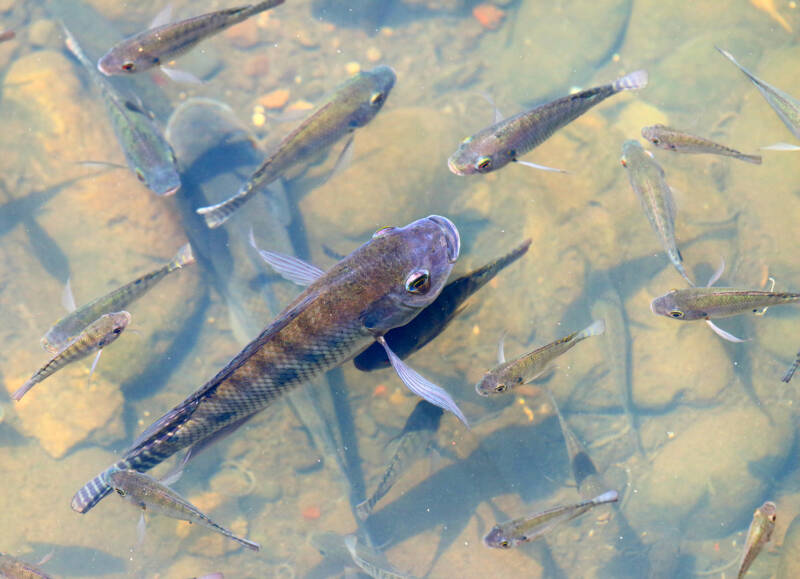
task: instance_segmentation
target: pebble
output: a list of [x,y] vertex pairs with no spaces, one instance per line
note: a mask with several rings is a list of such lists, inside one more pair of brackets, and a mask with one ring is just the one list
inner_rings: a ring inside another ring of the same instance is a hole
[[232,44],[239,48],[250,48],[256,45],[260,40],[259,29],[255,19],[248,19],[226,30],[224,34],[230,40]]
[[359,63],[354,61],[346,63],[345,68],[346,72],[350,75],[356,75],[361,71],[361,67]]
[[243,67],[243,71],[246,76],[253,77],[264,77],[270,70],[269,57],[265,54],[256,54],[245,60]]
[[382,52],[376,47],[369,47],[366,52],[366,57],[369,62],[375,63],[382,59]]
[[260,97],[258,103],[266,109],[281,109],[288,103],[290,96],[290,91],[287,89],[276,89]]

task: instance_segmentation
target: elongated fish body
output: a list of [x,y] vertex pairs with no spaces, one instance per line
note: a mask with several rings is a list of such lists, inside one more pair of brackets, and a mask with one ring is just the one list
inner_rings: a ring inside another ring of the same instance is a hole
[[544,373],[551,362],[571,349],[580,342],[589,337],[603,334],[606,326],[602,320],[597,320],[583,330],[568,335],[510,361],[503,362],[486,373],[482,379],[476,386],[476,392],[482,396],[488,396],[507,393],[515,387],[531,381]]
[[249,549],[257,551],[261,548],[257,543],[238,537],[229,530],[216,523],[180,495],[162,483],[146,474],[130,470],[114,472],[109,478],[109,482],[114,490],[127,501],[145,511],[156,512],[172,518],[200,524],[213,530],[239,543]]
[[361,570],[374,579],[414,579],[412,575],[405,574],[397,570],[391,566],[382,554],[367,547],[359,544],[357,537],[354,535],[349,535],[344,538],[344,543],[351,556],[352,560]]
[[241,188],[238,193],[219,204],[197,209],[197,213],[204,215],[207,225],[212,228],[220,226],[247,201],[256,193],[277,179],[288,169],[311,158],[370,122],[382,108],[396,80],[395,72],[389,66],[379,66],[369,71],[361,72],[349,79],[333,92],[326,102],[305,120],[279,144],[277,148]]
[[676,245],[675,232],[675,208],[672,193],[666,181],[664,171],[649,152],[645,151],[637,140],[628,140],[623,144],[621,163],[626,168],[631,186],[634,191],[639,198],[645,214],[670,260],[681,275],[691,286],[695,285],[689,278],[684,268],[682,256]]
[[790,382],[798,367],[800,367],[800,352],[799,350],[793,363],[786,372],[782,378],[782,381],[787,383]]
[[168,274],[194,262],[191,246],[187,244],[180,249],[170,262],[159,268],[141,276],[119,288],[105,295],[99,297],[76,309],[56,322],[41,339],[41,344],[44,349],[53,352],[59,352],[79,334],[92,322],[107,313],[122,310],[146,293]]
[[98,70],[107,75],[138,73],[167,63],[193,49],[199,42],[259,13],[281,4],[286,0],[267,0],[260,3],[217,11],[151,28],[126,39],[113,46],[97,63]]
[[760,553],[766,543],[768,543],[774,530],[776,518],[776,507],[775,503],[767,501],[754,512],[753,519],[749,528],[737,576],[740,579],[744,577],[753,562]]
[[794,97],[771,85],[758,78],[745,68],[734,58],[732,54],[716,46],[718,51],[735,65],[744,74],[750,79],[775,112],[785,125],[796,138],[800,139],[800,101]]
[[[253,341],[211,380],[148,428],[118,462],[92,480],[73,497],[72,508],[84,514],[109,492],[108,477],[115,471],[129,469],[145,472],[177,452],[205,439],[221,429],[269,406],[287,392],[350,359],[391,328],[405,324],[436,298],[445,284],[459,253],[460,242],[457,229],[447,218],[433,215],[399,228],[385,228],[376,233],[371,240],[340,261],[307,288]],[[420,275],[424,275],[425,284],[419,284]]]
[[674,129],[661,124],[642,128],[642,136],[652,144],[662,149],[680,153],[697,154],[711,154],[731,157],[754,164],[762,164],[762,157],[758,155],[749,155],[707,139]]
[[396,449],[386,468],[382,477],[375,490],[369,498],[356,506],[356,512],[361,520],[365,520],[371,513],[375,506],[391,489],[398,480],[406,473],[409,468],[428,448],[440,425],[443,409],[424,400],[420,400],[417,404],[407,420],[399,437]]
[[12,398],[18,401],[34,386],[65,366],[71,363],[84,358],[93,353],[103,349],[118,338],[131,320],[131,315],[125,311],[106,313],[90,324],[70,343],[32,376],[25,384],[12,394]]
[[7,579],[50,579],[51,576],[33,565],[20,560],[10,555],[0,553],[0,578]]
[[488,547],[506,549],[512,548],[524,543],[536,540],[556,528],[580,516],[596,506],[618,501],[618,495],[617,491],[609,491],[601,495],[572,505],[560,505],[541,512],[500,524],[496,524],[484,538],[484,542]]
[[554,133],[606,99],[622,91],[644,88],[647,83],[647,72],[640,70],[618,79],[613,83],[585,90],[558,99],[502,120],[463,140],[458,149],[448,158],[448,166],[455,175],[483,174],[498,170],[540,145]]
[[652,300],[651,307],[653,313],[684,321],[703,320],[730,317],[750,312],[758,313],[769,307],[800,301],[800,293],[776,292],[715,287],[696,287],[698,288],[674,289],[663,295]]
[[103,77],[97,71],[70,32],[64,28],[67,39],[66,44],[72,53],[87,70],[93,81],[99,88],[110,120],[129,167],[143,184],[158,195],[172,195],[181,187],[174,152],[147,112],[143,110],[140,104],[124,97]]
[[[427,307],[409,323],[404,326],[390,330],[385,336],[398,358],[404,359],[422,348],[444,331],[452,320],[461,312],[467,300],[506,267],[524,255],[530,246],[532,240],[528,239],[506,255],[495,260],[448,283],[434,302]],[[375,343],[353,359],[356,368],[365,372],[389,367],[390,363],[385,351],[379,344]]]

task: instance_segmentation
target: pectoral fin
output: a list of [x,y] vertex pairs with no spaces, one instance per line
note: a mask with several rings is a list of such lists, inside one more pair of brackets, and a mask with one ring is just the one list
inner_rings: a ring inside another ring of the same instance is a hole
[[296,257],[260,249],[257,245],[254,236],[252,227],[249,233],[249,241],[251,246],[256,249],[264,261],[283,278],[287,280],[302,286],[308,286],[324,275],[324,271],[319,268]]
[[741,339],[730,333],[722,329],[717,326],[710,320],[706,320],[706,322],[709,326],[717,335],[726,340],[732,342],[736,343],[740,343],[750,341],[746,339]]
[[63,307],[69,312],[72,312],[76,310],[76,305],[73,293],[72,292],[70,280],[69,277],[63,289],[61,299]]
[[102,347],[101,349],[98,349],[97,354],[96,354],[92,364],[91,367],[89,376],[86,383],[90,382],[92,376],[98,363],[100,358],[103,351]]
[[162,66],[161,71],[172,80],[179,83],[194,84],[203,84],[203,81],[190,72],[178,69]]
[[520,159],[514,159],[514,162],[523,165],[537,169],[549,172],[554,172],[559,173],[566,174],[569,173],[565,170],[545,166],[536,164],[531,162],[519,160]]
[[171,22],[172,14],[172,4],[168,3],[153,19],[150,24],[149,29],[156,28],[167,24]]

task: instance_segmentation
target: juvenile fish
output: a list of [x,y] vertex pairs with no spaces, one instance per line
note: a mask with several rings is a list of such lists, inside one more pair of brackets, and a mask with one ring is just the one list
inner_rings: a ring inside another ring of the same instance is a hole
[[440,425],[443,410],[424,400],[420,400],[417,404],[405,424],[398,441],[396,449],[386,468],[384,473],[377,487],[370,497],[356,506],[356,512],[361,520],[365,520],[371,513],[376,505],[391,489],[398,480],[406,473],[409,468],[428,448]]
[[754,164],[762,164],[762,157],[758,155],[749,155],[707,139],[677,130],[660,124],[642,128],[642,136],[651,143],[659,148],[679,153],[698,154],[712,154],[731,157]]
[[776,516],[776,505],[772,502],[767,501],[754,512],[753,519],[749,528],[741,562],[739,568],[737,576],[740,579],[744,577],[753,562],[760,553],[765,544],[769,542],[775,526]]
[[52,577],[38,568],[38,567],[20,560],[10,555],[0,553],[0,578],[7,579],[49,579]]
[[778,116],[795,137],[800,139],[800,101],[777,88],[770,85],[756,77],[748,70],[738,63],[731,53],[718,47],[715,47],[718,51],[735,65],[750,79]]
[[448,158],[448,166],[455,175],[483,174],[498,170],[512,161],[546,170],[564,172],[519,160],[520,157],[541,144],[554,133],[580,116],[596,105],[621,91],[642,89],[648,84],[647,71],[639,70],[622,77],[612,83],[578,92],[558,99],[502,120],[463,140],[457,150]]
[[612,490],[591,499],[574,504],[557,506],[545,511],[500,524],[496,524],[483,539],[486,546],[493,548],[509,549],[524,543],[537,540],[555,528],[580,516],[596,506],[618,501],[618,493]]
[[645,151],[637,140],[628,140],[623,144],[621,163],[627,171],[631,187],[639,198],[644,212],[669,258],[679,273],[690,285],[695,286],[687,274],[683,264],[683,258],[677,247],[675,237],[675,208],[672,192],[665,180],[665,175],[663,170],[650,153]]
[[[127,311],[121,311],[105,314],[85,328],[78,336],[33,375],[25,384],[12,394],[12,399],[19,401],[31,388],[68,364],[84,358],[97,351],[98,358],[103,348],[107,346],[117,339],[130,322],[131,316]],[[92,372],[96,364],[97,357],[92,367]]]
[[[347,361],[376,340],[386,345],[387,353],[391,351],[382,336],[390,329],[407,323],[439,295],[460,253],[460,237],[454,224],[444,217],[433,215],[402,227],[383,228],[372,239],[336,264],[302,292],[284,311],[212,379],[145,430],[123,457],[85,485],[73,496],[72,509],[84,514],[111,491],[107,478],[115,471],[130,469],[145,472],[178,452],[202,441],[224,428],[268,407],[294,388]],[[431,402],[454,412],[463,420],[463,414],[443,389],[429,382],[398,359],[393,352],[389,355],[395,369],[409,389]]]
[[[122,310],[144,294],[170,273],[194,262],[191,246],[187,244],[180,249],[172,260],[163,266],[139,277],[125,285],[76,309],[71,305],[73,311],[55,323],[41,339],[41,344],[44,349],[55,353],[61,351],[68,344],[93,321],[110,312]],[[66,296],[65,301],[74,302],[71,296],[71,292],[68,285],[65,289]]]
[[487,372],[475,388],[477,393],[482,396],[489,396],[508,392],[514,387],[530,382],[543,374],[551,362],[571,349],[584,339],[603,334],[605,330],[604,320],[596,320],[589,326],[581,331],[575,332],[510,361],[505,361],[502,342],[500,346],[498,356],[500,363]]
[[124,470],[115,472],[109,476],[109,483],[115,491],[127,501],[144,511],[157,512],[169,517],[194,523],[198,523],[219,533],[254,551],[259,551],[259,544],[237,536],[229,530],[219,525],[201,512],[193,505],[174,491],[149,475],[131,470]]
[[[267,0],[256,4],[221,10],[174,22],[155,26],[117,43],[97,62],[97,69],[106,75],[133,74],[166,64],[193,49],[199,42],[255,15],[282,4],[286,0]],[[168,75],[172,76],[172,69],[162,68]]]
[[800,293],[776,292],[715,287],[698,287],[683,289],[674,289],[651,301],[651,311],[656,314],[684,321],[707,320],[734,316],[749,312],[758,314],[770,307],[800,301]]
[[70,32],[64,27],[67,47],[85,68],[101,92],[105,106],[116,136],[125,156],[128,167],[146,187],[158,195],[172,195],[180,188],[180,179],[174,154],[169,144],[150,116],[139,103],[124,97],[103,77],[97,71]]
[[800,351],[798,351],[795,361],[793,363],[782,378],[783,382],[789,383],[791,380],[798,367],[800,367]]
[[329,148],[345,137],[349,137],[340,156],[340,160],[346,157],[351,148],[354,131],[368,124],[382,108],[396,80],[395,72],[389,66],[379,66],[369,71],[361,72],[340,85],[322,105],[285,138],[234,196],[218,204],[197,209],[197,213],[203,215],[208,226],[212,228],[219,227],[251,197],[277,179],[288,169],[310,159],[321,151]]

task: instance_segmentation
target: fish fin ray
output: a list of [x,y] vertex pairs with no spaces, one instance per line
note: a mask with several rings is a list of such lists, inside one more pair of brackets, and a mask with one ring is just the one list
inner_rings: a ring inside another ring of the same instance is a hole
[[515,162],[522,165],[541,170],[548,172],[554,172],[564,174],[569,174],[569,172],[561,169],[548,167],[530,162],[517,159],[514,159],[514,163]]
[[646,87],[649,79],[647,71],[642,69],[643,70],[637,70],[615,80],[613,84],[613,87],[616,92],[627,90],[638,90]]
[[343,172],[352,162],[354,147],[353,148],[354,137],[354,133],[349,137],[340,153],[334,166],[326,181],[326,182],[335,176]]
[[504,351],[504,343],[506,335],[506,332],[503,332],[498,342],[497,361],[499,365],[505,363],[506,359]]
[[260,249],[257,245],[252,227],[249,232],[249,240],[250,244],[259,254],[264,261],[283,278],[287,280],[302,286],[307,286],[312,284],[324,275],[324,271],[319,268],[296,257]]
[[800,151],[800,146],[795,145],[788,143],[782,142],[778,142],[771,145],[760,147],[761,150],[778,151]]
[[173,6],[169,2],[153,19],[149,25],[149,29],[153,29],[170,23],[172,19]]
[[719,327],[710,320],[705,320],[711,329],[719,336],[723,339],[735,343],[741,343],[746,342],[751,340],[748,339],[741,339]]
[[72,279],[68,278],[62,291],[61,301],[62,305],[68,312],[72,312],[76,310],[76,304],[73,292],[71,286],[71,280]]
[[184,70],[163,66],[160,67],[162,72],[174,82],[188,84],[204,84],[204,81],[190,72]]
[[712,287],[721,277],[724,272],[726,265],[724,257],[721,257],[721,263],[709,279],[705,287]]
[[99,348],[91,366],[89,375],[87,379],[87,384],[90,383],[91,379],[99,361],[103,350],[102,348]]

